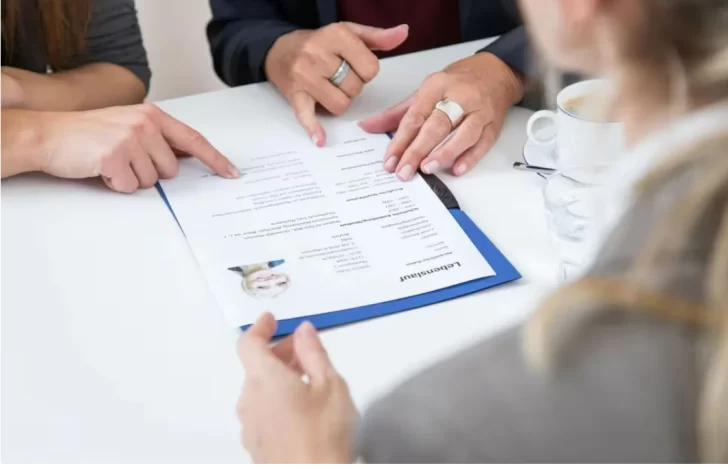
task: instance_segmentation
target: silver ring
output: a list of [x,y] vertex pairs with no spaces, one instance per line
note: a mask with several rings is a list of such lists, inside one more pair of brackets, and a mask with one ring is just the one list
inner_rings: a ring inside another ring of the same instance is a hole
[[464,110],[460,105],[453,101],[444,100],[438,102],[433,112],[437,110],[442,112],[449,118],[453,130],[459,123],[464,114]]
[[350,66],[346,60],[342,60],[341,64],[337,70],[328,80],[337,87],[341,85],[350,71]]

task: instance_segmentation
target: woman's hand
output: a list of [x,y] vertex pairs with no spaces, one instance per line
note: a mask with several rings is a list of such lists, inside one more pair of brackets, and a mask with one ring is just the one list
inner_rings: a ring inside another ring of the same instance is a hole
[[[358,416],[345,382],[333,367],[312,325],[306,322],[300,326],[293,335],[271,348],[269,343],[278,325],[271,314],[265,314],[240,338],[238,351],[246,373],[243,390],[238,403],[238,414],[242,427],[242,442],[255,463],[351,463],[354,459],[352,453],[355,422]],[[308,377],[308,384],[302,380],[304,375]]]
[[61,113],[37,113],[40,120],[42,148],[35,169],[63,178],[85,178],[101,176],[108,187],[120,192],[131,193],[140,188],[148,188],[154,186],[158,179],[172,178],[177,175],[179,168],[176,152],[193,155],[219,175],[226,178],[239,178],[239,171],[198,132],[168,115],[154,105],[143,104],[135,106],[118,107],[92,111]]
[[[523,94],[523,84],[520,77],[498,58],[488,53],[479,53],[473,56],[454,63],[442,71],[429,76],[412,97],[378,115],[361,122],[360,126],[366,131],[373,133],[397,131],[388,148],[385,157],[385,168],[403,180],[410,180],[418,169],[429,174],[450,166],[454,175],[462,175],[474,166],[487,152],[496,141],[509,108],[520,100]],[[460,105],[464,112],[455,130],[446,113],[434,110],[438,102],[444,100],[452,101]],[[454,135],[445,143],[440,145],[454,129]]]
[[[407,39],[408,27],[404,25],[386,30],[347,22],[327,25],[317,30],[297,30],[282,36],[274,43],[266,58],[265,69],[267,77],[289,101],[299,122],[317,146],[325,145],[325,132],[317,120],[315,112],[317,102],[334,115],[342,114],[349,106],[352,99],[360,93],[364,85],[373,79],[379,71],[378,57],[371,50],[392,50]],[[352,67],[343,82],[337,87],[328,80],[340,67],[343,59]]]

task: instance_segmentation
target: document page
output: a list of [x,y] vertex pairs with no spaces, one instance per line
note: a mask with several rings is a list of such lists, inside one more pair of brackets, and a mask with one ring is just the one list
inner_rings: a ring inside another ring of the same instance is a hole
[[424,180],[418,175],[410,182],[402,182],[383,169],[383,157],[389,141],[388,136],[367,134],[352,123],[340,123],[327,129],[333,140],[326,148],[287,146],[285,140],[261,143],[258,147],[241,148],[239,154],[227,154],[243,175],[237,181],[220,178],[194,159],[184,160],[178,178],[161,182],[162,189],[228,321],[234,326],[249,325],[264,311],[270,311],[280,320],[343,310],[405,298],[494,275],[493,270]]

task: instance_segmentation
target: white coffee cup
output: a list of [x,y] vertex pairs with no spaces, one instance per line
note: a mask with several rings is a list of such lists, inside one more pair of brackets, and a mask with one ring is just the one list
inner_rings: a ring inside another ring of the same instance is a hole
[[[575,167],[593,164],[609,163],[620,157],[624,151],[624,127],[622,122],[609,120],[591,120],[586,117],[567,111],[566,103],[572,99],[584,96],[605,96],[612,92],[609,81],[598,79],[579,82],[565,88],[557,95],[557,111],[542,110],[533,114],[527,123],[527,134],[530,141],[540,146],[556,148],[553,154],[557,168]],[[542,120],[551,120],[554,128],[552,132],[535,131],[536,123]]]

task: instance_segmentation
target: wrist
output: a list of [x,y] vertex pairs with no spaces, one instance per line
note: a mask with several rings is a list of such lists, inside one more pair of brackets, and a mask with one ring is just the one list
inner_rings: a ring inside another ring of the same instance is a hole
[[36,139],[37,137],[36,146],[32,163],[35,171],[47,172],[51,161],[55,154],[60,143],[57,136],[64,134],[56,130],[64,113],[54,112],[37,112]]
[[282,66],[290,62],[287,57],[291,50],[295,49],[295,44],[304,40],[304,37],[311,33],[311,30],[303,30],[299,29],[280,35],[273,43],[267,53],[263,65],[263,70],[268,81],[277,84]]
[[484,79],[491,80],[495,79],[497,83],[502,89],[502,94],[509,106],[515,105],[523,99],[525,91],[525,77],[519,72],[515,70],[493,53],[489,52],[480,52],[470,58],[478,61],[478,65],[479,73]]
[[44,113],[18,109],[7,109],[2,112],[2,176],[5,177],[22,173],[43,171],[48,154],[48,148],[44,121],[45,119]]

